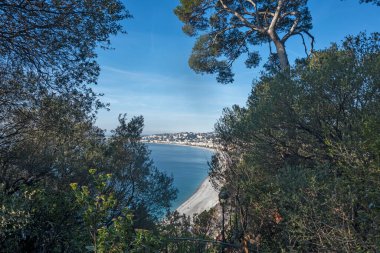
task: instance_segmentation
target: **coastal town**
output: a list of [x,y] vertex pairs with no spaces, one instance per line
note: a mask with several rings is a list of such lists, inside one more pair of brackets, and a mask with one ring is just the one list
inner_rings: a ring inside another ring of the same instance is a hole
[[215,139],[216,141],[216,134],[213,132],[205,133],[183,132],[178,133],[174,133],[156,134],[152,135],[142,136],[142,141],[148,143],[174,144],[179,145],[198,146],[196,147],[212,148],[212,149],[216,148]]

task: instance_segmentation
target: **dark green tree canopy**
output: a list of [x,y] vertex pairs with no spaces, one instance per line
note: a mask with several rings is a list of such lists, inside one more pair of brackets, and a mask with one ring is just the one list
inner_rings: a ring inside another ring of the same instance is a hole
[[374,4],[378,6],[380,6],[380,0],[360,0],[360,3],[370,3]]
[[[105,106],[99,99],[100,95],[91,90],[91,85],[96,84],[100,69],[96,61],[96,48],[110,48],[110,37],[124,32],[121,21],[130,17],[122,0],[5,0],[0,2],[0,232],[0,252],[84,252],[92,248],[97,252],[125,252],[125,249],[114,250],[118,244],[132,246],[132,240],[124,236],[129,235],[141,242],[138,229],[153,229],[156,220],[169,210],[171,201],[176,197],[176,191],[172,185],[173,179],[157,169],[150,158],[148,147],[140,141],[144,124],[143,117],[135,117],[128,121],[124,115],[119,117],[119,125],[107,139],[104,131],[95,126],[96,110]],[[89,246],[95,241],[99,241],[98,248]],[[101,240],[108,245],[100,245]],[[100,240],[94,240],[99,235]]]
[[68,101],[87,114],[94,113],[93,109],[104,105],[99,102],[97,95],[91,89],[88,84],[96,83],[99,73],[99,67],[95,60],[96,56],[95,50],[98,46],[109,47],[109,40],[111,36],[123,31],[121,20],[131,17],[121,0],[96,0],[92,1],[62,0],[53,1],[41,0],[32,1],[12,0],[0,1],[0,144],[0,153],[7,152],[14,141],[20,141],[21,132],[38,120],[34,112],[39,111],[45,102],[61,96],[60,100]]
[[2,67],[12,69],[17,68],[21,71],[37,73],[41,78],[40,85],[42,80],[48,81],[51,88],[62,88],[64,82],[67,85],[75,83],[88,82],[95,82],[99,70],[94,60],[96,56],[94,49],[98,46],[109,47],[109,37],[123,31],[120,21],[130,16],[123,3],[118,0],[101,0],[87,1],[68,0],[50,1],[40,0],[34,1],[6,0],[0,2],[0,20],[1,24],[0,31],[0,61]]
[[[224,152],[216,155],[211,164],[211,179],[222,183],[237,200],[230,202],[231,208],[240,219],[236,229],[240,229],[246,235],[250,234],[258,238],[261,250],[265,252],[295,251],[305,252],[338,251],[344,248],[348,252],[370,252],[379,249],[378,229],[380,176],[379,164],[380,158],[380,71],[380,38],[377,32],[370,36],[363,34],[348,37],[341,45],[334,44],[327,49],[316,51],[307,59],[298,60],[289,73],[270,73],[262,76],[254,86],[246,107],[235,106],[224,111],[224,115],[216,125],[215,129]],[[351,217],[349,221],[345,217]]]
[[313,37],[309,32],[312,27],[310,13],[307,6],[307,0],[297,0],[293,1],[285,0],[194,0],[181,0],[181,4],[175,9],[175,13],[184,24],[183,31],[190,36],[200,35],[195,44],[189,63],[190,67],[197,72],[203,73],[218,74],[217,80],[222,83],[234,82],[231,67],[234,61],[244,53],[247,57],[246,64],[248,68],[256,67],[260,60],[259,52],[254,47],[267,43],[273,43],[276,49],[275,55],[281,69],[289,69],[289,63],[285,47],[286,40],[295,35],[301,36],[306,51],[305,35],[311,39],[311,51],[313,46]]

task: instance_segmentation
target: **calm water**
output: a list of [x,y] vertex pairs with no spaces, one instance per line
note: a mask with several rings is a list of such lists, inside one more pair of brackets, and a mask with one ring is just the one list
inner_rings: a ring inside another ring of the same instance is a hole
[[208,166],[207,162],[210,161],[212,155],[212,151],[205,149],[195,147],[171,145],[167,144],[148,144],[148,146],[151,151],[151,157],[159,170],[166,172],[168,175],[172,175],[174,179],[174,186],[179,190],[177,199],[173,203],[172,210],[176,209],[181,204],[189,198],[196,190],[201,183],[208,175]]

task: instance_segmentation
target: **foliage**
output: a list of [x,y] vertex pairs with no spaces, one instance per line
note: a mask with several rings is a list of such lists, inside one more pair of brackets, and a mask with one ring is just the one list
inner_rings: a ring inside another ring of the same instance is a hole
[[81,210],[84,226],[84,230],[89,232],[92,244],[85,248],[95,252],[127,252],[125,251],[137,252],[145,247],[148,241],[150,245],[157,243],[149,232],[142,230],[134,230],[133,219],[132,214],[127,207],[120,210],[118,208],[116,195],[110,186],[111,174],[97,174],[96,170],[92,169],[88,171],[93,179],[94,185],[90,188],[87,186],[80,186],[76,183],[69,184],[74,192],[77,205]]
[[194,214],[192,218],[184,214],[180,214],[176,211],[167,214],[167,216],[160,226],[160,239],[162,243],[161,250],[168,252],[219,252],[221,247],[217,244],[209,243],[214,240],[220,228],[219,219],[216,208],[212,208],[199,214]]
[[120,21],[130,17],[122,2],[117,0],[77,1],[72,0],[52,1],[9,1],[0,2],[1,23],[3,24],[0,30],[0,123],[0,151],[3,156],[11,157],[7,152],[13,144],[23,140],[23,133],[30,131],[29,127],[35,124],[36,116],[35,111],[43,110],[47,106],[44,102],[58,98],[64,100],[86,113],[87,117],[94,113],[93,109],[104,106],[98,99],[97,95],[89,88],[90,84],[96,83],[100,68],[96,62],[96,47],[101,46],[105,48],[109,47],[111,36],[123,31]]
[[34,83],[36,88],[51,88],[64,92],[64,88],[70,89],[83,83],[95,83],[98,72],[98,67],[95,61],[95,48],[100,45],[107,48],[110,44],[109,37],[123,31],[120,21],[130,17],[130,15],[121,1],[117,0],[77,1],[72,0],[50,1],[7,1],[0,3],[1,22],[2,24],[0,53],[2,67],[9,67],[11,74],[18,70],[21,74],[32,75],[40,82]]
[[270,49],[273,42],[277,54],[273,54],[278,61],[281,69],[289,69],[289,63],[285,47],[286,41],[293,36],[300,36],[307,52],[304,36],[308,36],[311,40],[312,47],[314,38],[309,32],[312,28],[311,19],[306,0],[289,1],[247,0],[241,1],[215,0],[211,1],[207,0],[181,0],[179,6],[175,9],[175,13],[184,24],[183,31],[190,36],[200,35],[195,43],[189,62],[190,67],[197,72],[201,73],[218,74],[217,78],[218,82],[225,83],[233,82],[233,75],[231,68],[234,61],[244,54],[247,56],[246,64],[248,68],[257,67],[260,61],[260,54],[255,48],[261,44],[269,43]]
[[162,216],[170,207],[170,202],[176,198],[177,190],[172,187],[173,179],[157,169],[150,158],[150,152],[145,144],[141,143],[141,134],[144,126],[143,117],[134,117],[128,123],[125,115],[119,117],[119,125],[112,133],[105,151],[107,157],[108,171],[114,175],[112,184],[117,191],[117,195],[124,205],[131,206],[137,211],[134,215],[136,224],[146,220],[149,215],[153,215],[157,218]]
[[[240,241],[247,250],[250,243],[263,252],[296,251],[307,252],[330,251],[365,252],[379,250],[380,172],[380,138],[378,129],[380,124],[380,56],[379,34],[348,37],[342,46],[334,45],[325,50],[313,52],[310,58],[298,60],[294,67],[290,68],[284,44],[291,36],[300,35],[306,50],[305,35],[311,39],[311,19],[306,0],[292,1],[276,1],[182,0],[174,12],[185,23],[184,31],[192,36],[199,35],[189,62],[194,71],[205,73],[218,73],[218,81],[224,83],[233,82],[232,63],[243,54],[247,55],[246,65],[250,68],[259,65],[260,57],[255,47],[267,42],[276,46],[276,54],[270,54],[269,71],[256,82],[245,108],[235,106],[226,110],[216,127],[223,150],[212,159],[211,178],[229,190],[228,210],[230,219],[226,238],[232,242]],[[110,48],[110,36],[124,32],[120,22],[130,16],[120,0],[61,1],[1,1],[0,8],[2,25],[0,31],[0,252],[140,252],[155,249],[188,252],[194,251],[213,252],[219,249],[206,243],[172,242],[173,238],[194,237],[198,240],[214,238],[214,231],[220,230],[216,210],[211,210],[194,216],[191,223],[190,218],[175,213],[161,225],[156,224],[177,194],[172,185],[173,179],[155,168],[146,145],[140,142],[144,124],[143,117],[119,116],[119,126],[106,138],[105,132],[94,125],[97,110],[105,106],[89,86],[97,81],[99,69],[96,59],[96,47]]]
[[[0,155],[4,186],[8,188],[17,188],[16,184],[35,181],[43,177],[50,172],[47,168],[41,168],[41,164],[35,164],[39,160],[32,157],[34,153],[45,152],[43,164],[51,168],[50,164],[55,164],[52,156],[53,148],[46,150],[46,146],[41,147],[41,143],[48,142],[57,137],[63,137],[60,141],[69,142],[73,148],[72,141],[84,132],[89,131],[100,132],[91,126],[94,117],[95,109],[105,106],[98,100],[98,95],[93,92],[88,85],[96,83],[99,72],[99,68],[96,62],[95,48],[99,46],[109,47],[109,37],[123,31],[120,22],[130,16],[122,3],[117,0],[79,1],[69,0],[65,1],[2,1],[0,4],[1,22],[5,25],[1,26],[0,38]],[[27,173],[21,167],[28,161],[20,158],[25,156],[32,159]],[[23,147],[30,145],[30,150],[23,152]],[[80,126],[87,129],[83,131],[79,131]],[[39,150],[32,145],[38,145]]]
[[[120,22],[130,16],[121,0],[80,1],[67,0],[61,1],[1,1],[0,6],[2,25],[0,29],[0,210],[1,217],[0,234],[0,247],[2,252],[82,252],[91,243],[90,234],[83,227],[95,229],[89,218],[97,220],[99,225],[103,219],[114,217],[115,221],[96,232],[99,250],[120,249],[121,244],[109,245],[110,241],[117,242],[116,238],[131,236],[130,228],[137,240],[130,240],[128,247],[136,249],[143,244],[154,244],[155,223],[161,213],[167,210],[176,195],[171,178],[157,170],[150,159],[147,147],[140,142],[143,125],[143,117],[134,117],[129,122],[125,116],[119,118],[120,125],[109,139],[105,136],[105,132],[94,125],[97,110],[106,106],[99,99],[99,95],[92,91],[90,86],[96,83],[100,69],[96,61],[96,49],[110,47],[110,37],[124,32]],[[113,177],[106,180],[109,192],[95,191],[102,180],[87,173],[87,168],[96,168],[98,177],[112,173]],[[75,195],[68,185],[74,181],[83,192],[82,207],[77,204]],[[103,204],[99,206],[96,197],[105,197]],[[84,198],[86,186],[89,191],[88,196]],[[90,208],[97,212],[91,216]],[[88,212],[82,212],[85,205]]]
[[37,249],[41,251],[48,250],[51,252],[74,251],[79,251],[84,245],[85,238],[81,230],[81,226],[76,218],[77,214],[77,209],[73,206],[74,196],[64,189],[51,188],[43,183],[39,183],[32,186],[23,185],[17,192],[11,195],[6,194],[2,191],[0,195],[2,208],[1,212],[0,243],[1,252],[31,252]]
[[375,5],[380,6],[380,1],[378,0],[360,0],[360,3],[371,3]]
[[206,210],[199,214],[194,214],[192,220],[193,221],[192,228],[192,234],[198,238],[208,239],[212,239],[214,237],[213,235],[219,228],[217,227],[218,221],[217,212],[216,207]]
[[214,179],[223,182],[234,197],[229,204],[237,211],[239,228],[243,231],[240,240],[250,242],[263,250],[274,251],[303,251],[307,252],[328,251],[376,251],[379,246],[379,174],[380,150],[378,133],[380,101],[380,64],[380,46],[378,33],[368,36],[361,34],[355,37],[350,36],[343,42],[342,46],[334,45],[327,49],[315,52],[311,58],[299,60],[291,71],[290,75],[279,73],[265,75],[256,83],[248,100],[246,108],[234,107],[226,110],[216,127],[224,151],[213,159],[211,175]]
[[[150,240],[149,233],[142,229],[149,229],[154,231],[156,221],[160,214],[170,207],[170,202],[175,198],[176,192],[171,185],[172,179],[157,170],[153,165],[146,147],[138,141],[140,132],[135,129],[141,129],[142,117],[127,123],[125,117],[123,123],[129,126],[129,130],[124,131],[125,135],[138,137],[134,142],[128,142],[124,139],[120,144],[123,149],[117,150],[112,148],[114,138],[106,139],[103,133],[88,123],[66,121],[74,127],[68,131],[62,131],[60,125],[56,128],[36,129],[33,138],[29,137],[10,151],[17,156],[17,162],[9,162],[3,171],[2,177],[1,202],[4,227],[17,226],[6,234],[1,234],[0,244],[3,249],[9,248],[9,252],[18,251],[11,248],[16,245],[28,247],[32,250],[39,250],[48,249],[52,251],[62,249],[72,251],[82,246],[86,240],[81,229],[81,223],[77,224],[78,210],[72,206],[73,199],[67,186],[73,181],[92,189],[96,188],[99,183],[86,173],[82,168],[86,166],[98,166],[99,173],[107,173],[111,172],[106,166],[112,164],[112,169],[115,173],[109,180],[108,188],[112,193],[102,211],[97,212],[98,219],[102,219],[102,212],[106,212],[111,205],[114,213],[123,213],[126,207],[134,229],[140,229],[138,234],[144,242]],[[111,235],[104,236],[106,241],[111,236],[120,236],[117,226],[125,226],[116,224]],[[35,191],[39,193],[29,200],[26,194]],[[129,189],[136,185],[134,192],[126,192],[125,189]],[[91,203],[93,196],[89,194],[87,203]],[[120,176],[119,171],[124,171]]]

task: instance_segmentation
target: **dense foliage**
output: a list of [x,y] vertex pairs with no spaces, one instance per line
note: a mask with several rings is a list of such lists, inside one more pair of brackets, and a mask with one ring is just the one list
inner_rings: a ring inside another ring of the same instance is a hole
[[[156,220],[167,211],[177,192],[172,186],[172,179],[156,169],[149,157],[149,150],[140,140],[143,124],[143,117],[134,117],[128,121],[125,116],[119,116],[119,124],[110,137],[105,137],[105,132],[94,125],[97,109],[106,106],[99,101],[99,95],[91,91],[91,85],[96,83],[99,73],[95,50],[100,47],[108,49],[110,36],[123,32],[120,21],[130,17],[123,3],[117,0],[81,1],[68,0],[64,1],[1,1],[0,9],[0,109],[0,252],[83,252],[89,250],[99,252],[118,252],[128,249],[137,249],[142,241],[149,241],[141,229],[154,229]],[[70,184],[76,188],[76,192],[71,189]]]
[[378,0],[360,0],[360,3],[371,3],[375,5],[380,6],[380,1]]
[[[152,250],[171,252],[223,252],[221,231],[232,248],[238,245],[236,251],[291,252],[379,252],[380,245],[380,37],[378,33],[348,37],[341,46],[334,44],[325,50],[315,51],[307,58],[298,60],[292,67],[287,58],[285,43],[292,36],[300,36],[306,49],[305,35],[313,41],[310,31],[312,26],[306,0],[288,1],[250,0],[242,1],[220,0],[181,0],[174,13],[185,23],[184,31],[192,36],[199,35],[189,64],[196,72],[219,73],[218,82],[233,82],[232,64],[240,55],[247,54],[247,67],[256,67],[261,59],[254,47],[268,42],[276,47],[266,72],[255,82],[246,106],[227,109],[215,127],[221,149],[212,159],[210,174],[214,184],[222,187],[229,197],[225,207],[226,228],[220,226],[221,214],[219,206],[190,218],[175,212],[162,222],[157,222],[170,207],[170,202],[177,196],[171,178],[155,168],[148,149],[140,140],[144,124],[142,116],[129,118],[119,115],[119,124],[107,137],[105,131],[95,126],[97,109],[106,107],[91,89],[100,74],[96,59],[96,49],[110,47],[109,37],[124,32],[120,22],[131,17],[120,0],[101,0],[91,1],[61,0],[15,1],[5,0],[0,3],[0,163],[0,252],[142,252]],[[363,3],[379,4],[379,0],[359,0]]]
[[291,70],[291,74],[275,73],[264,75],[255,84],[246,106],[242,108],[237,106],[226,110],[216,127],[224,151],[214,158],[211,174],[214,179],[225,184],[231,194],[230,205],[238,217],[238,222],[231,225],[231,230],[237,230],[241,240],[248,240],[261,250],[274,252],[281,251],[317,252],[324,251],[366,252],[379,250],[380,218],[380,144],[379,128],[380,124],[380,41],[379,34],[374,34],[369,37],[362,34],[356,37],[348,37],[341,46],[333,45],[327,49],[315,52],[310,59],[299,60]]

